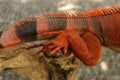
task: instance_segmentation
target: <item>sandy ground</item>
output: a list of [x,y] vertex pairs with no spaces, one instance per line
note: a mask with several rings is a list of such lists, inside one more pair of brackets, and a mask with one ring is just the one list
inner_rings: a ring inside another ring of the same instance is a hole
[[[51,13],[56,12],[73,10],[78,11],[84,11],[89,10],[94,8],[107,7],[114,6],[118,6],[120,5],[120,1],[118,0],[48,0],[50,1],[46,0],[0,0],[0,30],[1,30],[11,25],[16,23],[21,20],[24,19],[29,16],[34,15],[39,15],[47,13]],[[120,80],[120,53],[115,52],[103,47],[103,54],[99,64],[95,65],[97,66],[91,67],[81,66],[79,72],[78,71],[79,80]]]

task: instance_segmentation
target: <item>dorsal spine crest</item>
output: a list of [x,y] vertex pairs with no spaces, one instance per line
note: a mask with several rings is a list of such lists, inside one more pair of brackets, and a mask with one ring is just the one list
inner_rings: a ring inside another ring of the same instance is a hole
[[102,8],[96,9],[89,11],[87,11],[81,14],[88,16],[86,17],[91,17],[102,16],[111,14],[115,13],[120,12],[120,8],[115,6],[114,6],[110,8]]
[[110,8],[101,8],[95,9],[81,13],[72,11],[60,13],[48,14],[43,15],[39,16],[34,16],[27,18],[27,21],[30,22],[35,21],[33,20],[39,19],[37,20],[44,18],[44,17],[51,18],[79,18],[92,17],[103,16],[110,15],[111,14],[120,12],[120,8],[115,6],[114,6]]
[[103,16],[108,15],[115,13],[120,12],[120,8],[115,6],[114,6],[110,8],[101,8],[95,9],[81,13],[77,12],[72,12],[74,11],[60,13],[51,14],[47,14],[44,16],[47,16],[49,18],[78,18],[91,17]]

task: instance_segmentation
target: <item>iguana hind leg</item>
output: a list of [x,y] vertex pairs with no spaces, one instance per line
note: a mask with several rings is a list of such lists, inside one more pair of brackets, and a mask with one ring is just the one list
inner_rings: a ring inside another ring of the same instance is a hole
[[88,66],[92,66],[98,63],[99,60],[102,52],[101,53],[102,49],[101,43],[99,39],[96,35],[92,34],[94,33],[88,32],[84,33],[84,35],[80,36],[73,31],[74,32],[69,33],[69,43],[72,50],[72,51],[76,57],[80,59],[84,64]]

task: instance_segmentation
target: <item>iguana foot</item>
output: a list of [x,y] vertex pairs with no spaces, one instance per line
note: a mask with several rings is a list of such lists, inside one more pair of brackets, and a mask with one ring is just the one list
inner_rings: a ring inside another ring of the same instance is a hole
[[68,41],[68,36],[66,32],[65,32],[58,34],[58,36],[52,40],[50,41],[44,42],[46,43],[36,44],[31,46],[26,49],[31,49],[31,48],[43,46],[42,50],[38,51],[38,54],[46,52],[49,50],[50,50],[50,51],[49,55],[53,55],[54,54],[58,51],[63,48],[64,52],[63,50],[65,56],[66,52],[67,54],[67,49],[69,44]]

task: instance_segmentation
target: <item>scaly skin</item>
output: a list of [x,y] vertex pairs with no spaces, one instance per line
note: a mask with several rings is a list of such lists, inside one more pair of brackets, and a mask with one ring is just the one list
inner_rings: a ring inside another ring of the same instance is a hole
[[[68,12],[51,14],[47,14],[39,16],[35,16],[27,18],[27,19],[4,30],[0,32],[0,48],[3,48],[16,45],[25,42],[27,42],[39,40],[49,40],[47,42],[40,44],[36,44],[27,48],[30,49],[36,47],[43,46],[43,49],[38,52],[38,54],[43,53],[49,50],[51,50],[52,51],[48,54],[52,55],[62,48],[64,49],[64,55],[65,53],[66,55],[68,46],[70,46],[71,49],[75,56],[81,60],[84,64],[88,66],[92,66],[98,63],[99,60],[101,55],[102,45],[107,47],[110,48],[119,48],[120,46],[120,34],[119,30],[120,26],[120,8],[118,7],[113,7],[109,8],[101,9],[90,10],[92,11],[87,11],[83,13]],[[53,39],[51,40],[48,39]]]

